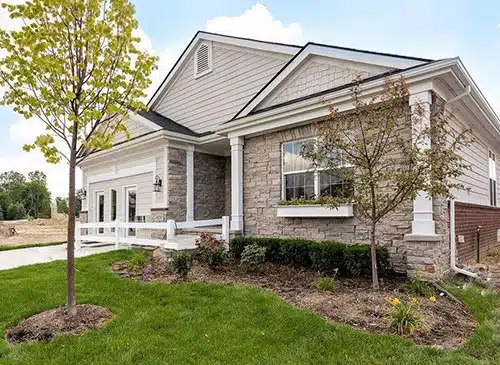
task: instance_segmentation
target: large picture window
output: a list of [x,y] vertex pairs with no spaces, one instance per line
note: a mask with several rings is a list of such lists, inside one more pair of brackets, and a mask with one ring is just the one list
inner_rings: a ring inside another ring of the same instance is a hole
[[282,146],[282,168],[283,194],[282,198],[287,201],[297,199],[303,199],[308,200],[323,196],[338,196],[353,185],[350,182],[345,180],[342,176],[336,176],[327,170],[322,170],[312,171],[311,167],[312,163],[301,155],[301,151],[304,145],[315,143],[315,138],[307,139],[284,143]]

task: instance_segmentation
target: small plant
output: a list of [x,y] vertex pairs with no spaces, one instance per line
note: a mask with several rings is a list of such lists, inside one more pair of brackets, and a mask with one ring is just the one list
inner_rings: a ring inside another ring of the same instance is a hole
[[335,277],[320,277],[322,278],[318,278],[314,283],[315,288],[320,290],[334,292],[336,288],[336,281]]
[[149,260],[148,256],[145,253],[141,252],[136,252],[129,261],[129,264],[132,269],[138,271],[142,271],[143,268],[148,264]]
[[410,293],[415,296],[424,297],[430,297],[435,296],[435,290],[426,282],[422,280],[421,276],[417,273],[411,278],[409,282],[405,283],[402,287],[406,292]]
[[245,247],[241,255],[240,265],[247,271],[257,272],[258,271],[262,271],[263,266],[265,262],[266,253],[267,249],[263,247],[256,244],[252,244]]
[[184,252],[181,252],[172,254],[172,266],[175,272],[178,276],[184,280],[186,279],[192,268],[192,255],[188,253]]
[[225,242],[218,240],[214,237],[206,233],[202,233],[196,241],[196,246],[198,247],[198,251],[199,257],[201,262],[208,264],[211,269],[216,269],[223,265],[227,262],[228,257],[228,253],[227,248]]
[[396,328],[399,335],[403,335],[408,334],[412,335],[414,331],[424,324],[422,317],[419,311],[420,303],[417,298],[410,297],[405,301],[401,301],[397,298],[389,298],[386,300],[390,303],[390,307],[386,314],[389,328]]

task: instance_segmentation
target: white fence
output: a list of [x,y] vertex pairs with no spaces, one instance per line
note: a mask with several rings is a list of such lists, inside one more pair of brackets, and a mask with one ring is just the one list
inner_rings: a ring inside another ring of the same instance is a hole
[[[219,219],[178,222],[169,219],[166,223],[143,223],[125,222],[118,220],[111,222],[83,223],[77,222],[75,229],[75,248],[80,250],[82,241],[105,243],[113,243],[118,249],[120,244],[162,247],[172,249],[192,248],[194,245],[194,236],[184,236],[176,234],[176,229],[187,229],[218,226],[222,227],[221,239],[228,242],[229,238],[230,217],[226,216]],[[142,230],[142,229],[153,230],[166,230],[166,240],[150,238],[145,238],[137,237],[137,230],[134,235],[127,234],[129,229]],[[87,230],[86,234],[82,234],[83,229]],[[101,228],[103,233],[99,234]]]

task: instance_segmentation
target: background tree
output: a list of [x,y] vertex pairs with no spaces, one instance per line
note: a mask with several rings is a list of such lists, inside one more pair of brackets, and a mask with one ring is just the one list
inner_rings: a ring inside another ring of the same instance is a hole
[[57,212],[63,214],[68,214],[68,198],[56,197]]
[[[367,221],[370,226],[373,288],[379,289],[376,253],[376,243],[377,226],[380,221],[404,202],[413,200],[421,190],[431,196],[451,197],[451,189],[464,187],[450,178],[462,175],[467,166],[458,152],[461,146],[467,145],[470,141],[466,138],[467,131],[454,131],[449,124],[451,116],[443,107],[435,109],[430,117],[423,104],[419,103],[410,109],[408,102],[409,92],[404,78],[386,80],[385,89],[381,95],[367,100],[363,97],[361,85],[358,78],[351,90],[351,97],[354,108],[351,112],[340,112],[332,107],[326,121],[318,125],[319,137],[314,145],[304,146],[302,154],[313,161],[313,168],[324,168],[332,174],[350,182],[337,196],[327,200],[334,207],[346,202],[355,204],[356,214]],[[422,144],[429,140],[433,141],[428,149],[421,149]],[[422,122],[422,118],[430,118],[430,126]]]
[[36,178],[28,182],[24,186],[22,196],[23,204],[26,212],[30,217],[37,218],[43,213],[43,215],[50,215],[50,205],[51,201],[50,197],[50,193],[47,188],[45,180]]
[[151,82],[149,76],[156,64],[157,59],[138,49],[139,38],[133,35],[138,26],[133,5],[127,0],[32,0],[21,5],[2,4],[9,12],[11,18],[23,20],[24,26],[20,31],[0,31],[0,49],[7,54],[0,62],[0,85],[7,89],[2,101],[3,105],[10,105],[27,119],[35,117],[46,125],[47,133],[38,136],[33,144],[23,147],[27,152],[38,147],[48,162],[57,163],[64,159],[69,165],[69,173],[67,267],[67,305],[70,313],[75,315],[74,248],[75,218],[75,167],[87,157],[90,150],[111,148],[115,136],[123,133],[129,137],[124,121],[132,114],[147,107],[141,100],[146,96],[145,91]]

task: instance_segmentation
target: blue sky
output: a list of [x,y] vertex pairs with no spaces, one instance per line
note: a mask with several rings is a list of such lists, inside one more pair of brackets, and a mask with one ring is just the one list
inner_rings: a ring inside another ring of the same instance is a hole
[[[286,1],[280,0],[259,2],[227,0],[195,1],[187,0],[181,1],[133,0],[136,6],[144,47],[160,57],[160,68],[153,78],[154,83],[158,84],[197,30],[206,30],[248,37],[301,44],[312,41],[363,49],[438,59],[459,56],[495,110],[500,114],[500,26],[500,15],[497,1],[458,0],[440,1],[423,0],[375,1]],[[21,151],[22,145],[29,141],[41,131],[41,127],[30,121],[23,121],[9,109],[0,108],[0,172],[14,168],[24,172],[37,168],[43,169],[49,176],[49,183],[56,196],[66,193],[66,169],[65,165],[53,166],[45,164],[37,153],[27,154]],[[0,13],[0,27],[7,23]]]

